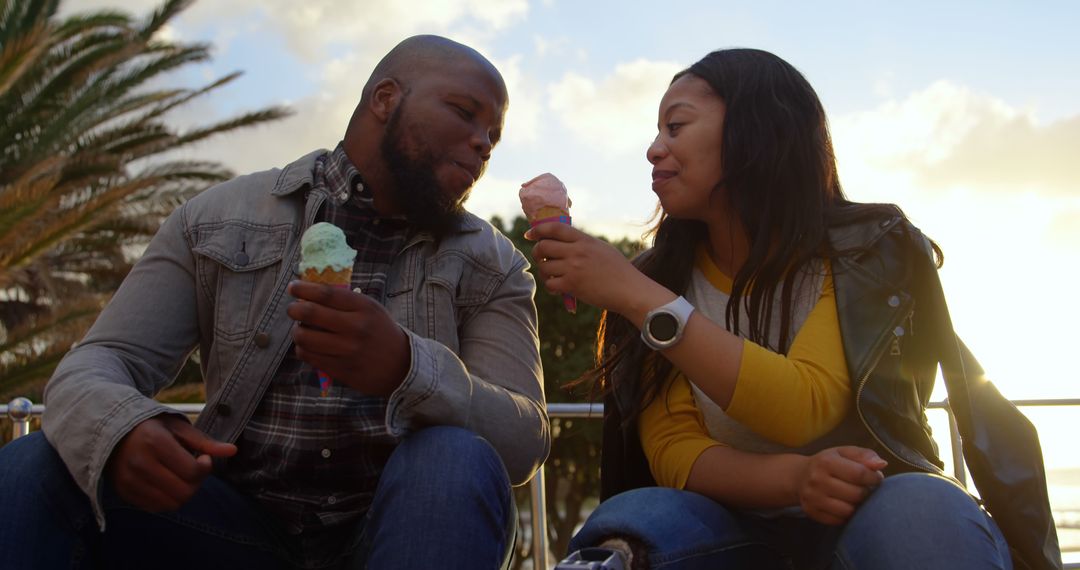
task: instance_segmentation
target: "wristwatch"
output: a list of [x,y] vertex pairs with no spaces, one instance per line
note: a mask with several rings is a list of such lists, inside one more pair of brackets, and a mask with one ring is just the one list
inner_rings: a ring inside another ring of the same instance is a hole
[[663,350],[676,344],[681,338],[687,322],[695,308],[684,297],[680,296],[672,301],[648,312],[641,330],[641,338],[646,345],[655,350]]

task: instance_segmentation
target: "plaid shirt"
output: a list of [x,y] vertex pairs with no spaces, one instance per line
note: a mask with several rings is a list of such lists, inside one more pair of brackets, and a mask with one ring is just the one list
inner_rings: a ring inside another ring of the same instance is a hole
[[[237,442],[239,453],[227,463],[225,477],[279,519],[288,533],[316,537],[320,530],[334,530],[359,519],[369,507],[382,469],[399,440],[389,435],[385,423],[387,398],[367,396],[335,382],[328,397],[321,397],[316,371],[289,352],[281,363],[272,382]],[[327,221],[343,229],[349,246],[357,250],[351,285],[382,303],[387,269],[403,245],[409,227],[402,218],[380,218],[356,170],[339,143],[334,152],[317,162],[312,192],[322,192],[328,195],[315,221]],[[318,559],[328,554],[318,542],[305,540],[302,548]]]

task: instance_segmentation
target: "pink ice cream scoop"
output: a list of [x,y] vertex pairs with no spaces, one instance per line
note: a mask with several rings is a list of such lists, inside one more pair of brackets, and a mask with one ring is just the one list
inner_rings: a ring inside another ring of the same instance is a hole
[[[549,173],[544,173],[522,184],[519,193],[522,209],[532,227],[545,222],[555,222],[571,224],[570,210],[571,202],[568,196],[566,186],[556,177]],[[568,294],[563,294],[564,306],[569,313],[576,313],[576,299]]]
[[523,211],[531,224],[550,217],[569,216],[569,211],[571,204],[565,185],[556,177],[549,173],[544,173],[522,184],[519,194]]

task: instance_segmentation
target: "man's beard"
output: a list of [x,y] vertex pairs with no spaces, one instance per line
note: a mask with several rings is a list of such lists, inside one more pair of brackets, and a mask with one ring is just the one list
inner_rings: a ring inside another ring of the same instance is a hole
[[458,200],[440,190],[434,167],[437,160],[429,146],[420,143],[411,154],[404,139],[405,128],[401,123],[402,111],[406,103],[403,99],[388,121],[385,136],[381,144],[381,152],[394,180],[394,187],[390,197],[396,206],[415,227],[441,237],[458,227],[465,212],[463,205],[471,190],[466,190]]

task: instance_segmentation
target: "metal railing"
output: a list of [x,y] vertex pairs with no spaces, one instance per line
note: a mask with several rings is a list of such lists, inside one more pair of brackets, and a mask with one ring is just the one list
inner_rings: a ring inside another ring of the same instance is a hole
[[[530,509],[533,567],[537,570],[550,568],[548,554],[545,506],[545,469],[541,467],[530,482]],[[7,405],[0,405],[0,416],[7,415],[13,423],[13,437],[17,438],[29,433],[31,417],[42,415],[46,406],[39,404],[34,404],[25,398],[16,398]],[[553,419],[599,419],[603,417],[603,403],[550,403],[547,407],[549,417]],[[954,477],[966,487],[967,480],[961,445],[961,438],[947,401],[930,402],[928,409],[944,409],[948,415]],[[1080,398],[1044,399],[1013,400],[1013,404],[1019,407],[1068,406],[1080,406]],[[167,404],[178,412],[194,415],[202,412],[204,404]],[[1064,564],[1064,569],[1080,569],[1080,562]]]

